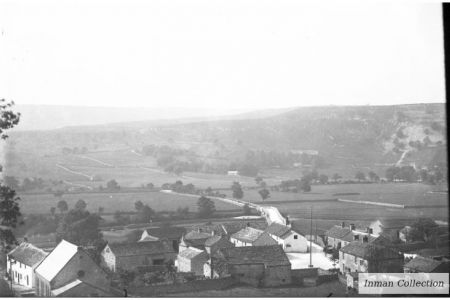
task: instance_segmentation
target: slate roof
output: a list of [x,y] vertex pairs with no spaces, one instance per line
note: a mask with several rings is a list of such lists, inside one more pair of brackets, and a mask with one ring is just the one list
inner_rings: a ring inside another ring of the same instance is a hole
[[47,280],[50,281],[59,273],[70,260],[78,251],[78,246],[64,240],[62,240],[55,248],[46,257],[37,267],[35,271],[37,273]]
[[253,243],[264,231],[250,227],[247,227],[231,235],[231,238],[237,239],[237,240],[245,242]]
[[179,253],[178,256],[181,257],[188,259],[192,259],[197,256],[202,255],[204,256],[207,255],[205,251],[198,249],[190,247],[191,248],[188,248]]
[[379,221],[384,229],[400,229],[404,227],[409,225],[409,226],[414,222],[409,219],[380,219]]
[[346,227],[344,227],[344,228],[338,225],[334,225],[332,228],[325,232],[325,236],[326,236],[334,238],[341,239],[347,235],[351,233],[351,232],[350,228]]
[[291,232],[291,228],[287,226],[280,224],[274,222],[273,224],[272,222],[266,230],[266,232],[270,234],[281,238],[285,236]]
[[397,252],[389,248],[379,245],[371,243],[367,243],[356,241],[354,241],[345,246],[340,249],[341,252],[348,254],[365,259],[372,259],[379,256],[384,259],[398,258],[402,258],[403,256]]
[[19,262],[28,266],[33,267],[41,262],[48,254],[48,253],[37,247],[27,242],[23,242],[18,246],[14,249],[8,253],[8,256]]
[[218,224],[205,224],[198,226],[194,227],[194,231],[200,229],[204,232],[213,233],[213,231],[215,235],[230,235],[235,233],[239,231],[248,226],[257,229],[264,230],[267,228],[267,224],[265,220],[257,220],[259,221],[251,220],[236,220],[235,222],[231,222]]
[[244,247],[226,248],[218,250],[218,255],[228,264],[264,264],[267,266],[278,266],[282,265],[289,266],[291,265],[289,260],[285,253],[280,245],[273,245],[269,246],[258,246]]
[[234,246],[228,239],[227,237],[223,236],[217,236],[217,235],[207,239],[205,242],[205,246],[209,247],[216,246],[220,248],[223,247],[227,247]]
[[266,232],[263,232],[253,243],[252,245],[255,246],[262,246],[275,245],[279,244]]
[[185,234],[186,230],[185,228],[172,226],[174,227],[170,227],[152,228],[146,229],[147,234],[151,236],[156,237],[160,239],[164,238],[171,239],[180,239],[183,234]]
[[429,273],[433,271],[437,268],[444,264],[444,262],[433,260],[434,259],[423,257],[417,256],[414,258],[406,264],[405,264],[404,268],[406,268],[414,270],[418,272]]
[[164,253],[173,253],[174,251],[170,245],[164,241],[152,241],[150,242],[140,242],[128,243],[112,244],[108,244],[111,250],[116,257],[132,256],[147,255],[159,254]]
[[184,235],[184,239],[187,240],[207,239],[211,237],[213,235],[209,232],[206,232],[194,230],[192,230],[190,231]]
[[[77,279],[73,281],[68,283],[67,284],[51,291],[54,296],[64,297],[66,293],[79,286],[82,288],[86,289],[86,287],[94,288],[95,289],[100,291],[104,293],[111,294],[109,295],[114,296],[114,294],[108,291],[106,286],[104,289],[83,281]],[[77,295],[80,296],[82,295]]]

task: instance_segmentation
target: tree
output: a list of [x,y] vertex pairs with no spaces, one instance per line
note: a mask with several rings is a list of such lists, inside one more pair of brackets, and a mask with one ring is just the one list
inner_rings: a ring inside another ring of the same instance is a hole
[[106,186],[108,190],[115,191],[120,189],[120,187],[116,180],[114,179],[111,180],[107,182],[107,186]]
[[355,174],[355,178],[360,182],[366,179],[365,174],[361,171],[359,171]]
[[9,252],[13,246],[17,243],[14,235],[13,230],[20,222],[20,218],[21,216],[19,204],[20,198],[16,196],[16,192],[9,187],[8,186],[0,185],[0,247],[3,252]]
[[251,213],[251,209],[247,203],[243,206],[243,214],[246,215],[250,215]]
[[58,210],[62,213],[66,212],[67,210],[68,212],[68,205],[66,201],[64,200],[60,200],[59,202],[58,200],[57,206]]
[[151,222],[151,218],[155,215],[155,211],[147,205],[144,205],[138,212],[137,217],[137,221],[143,223],[147,223]]
[[304,192],[310,192],[311,190],[310,180],[306,178],[302,178],[300,181],[299,186],[300,190],[302,190]]
[[84,211],[86,209],[87,205],[85,201],[81,199],[79,199],[76,203],[74,207],[76,207],[74,208],[78,210],[82,210]]
[[55,207],[51,207],[50,210],[52,216],[56,215],[55,214],[56,208]]
[[215,211],[215,206],[214,202],[210,199],[204,196],[201,196],[198,200],[197,204],[198,206],[198,213],[199,217],[205,218],[206,217],[211,217]]
[[62,190],[58,190],[54,192],[53,195],[58,198],[60,198],[64,195],[64,191]]
[[334,173],[332,177],[334,182],[336,182],[343,177],[337,173]]
[[328,180],[328,176],[324,174],[320,174],[319,177],[319,182],[322,184],[327,184],[329,179]]
[[241,186],[239,182],[233,182],[231,189],[232,189],[232,194],[233,198],[238,199],[242,199],[244,195],[244,193]]
[[141,209],[144,207],[144,203],[143,205],[142,201],[136,201],[134,205],[136,210],[137,211],[143,210]]
[[269,190],[265,189],[262,189],[257,192],[260,194],[260,195],[263,201],[270,197],[270,193]]
[[19,181],[13,176],[4,176],[3,178],[4,184],[14,190],[17,190],[19,187]]
[[[4,182],[0,182],[0,251],[4,254],[10,251],[13,245],[17,243],[13,230],[17,225],[21,223],[19,220],[21,216],[19,204],[20,198],[16,196],[15,190],[11,187],[4,185]],[[0,99],[0,138],[4,140],[8,138],[8,136],[5,131],[12,128],[17,125],[20,119],[20,113],[16,113],[10,109],[14,104],[14,102],[8,102],[4,99]]]
[[375,182],[379,181],[380,178],[379,177],[375,172],[371,171],[370,170],[368,174],[370,181]]
[[263,181],[263,178],[259,176],[258,175],[255,179],[255,181],[258,185],[262,183],[261,182]]
[[100,217],[96,214],[90,214],[89,211],[78,209],[72,209],[61,219],[57,229],[57,239],[59,240],[64,239],[75,244],[85,246],[90,246],[94,245],[100,241],[102,241],[102,234],[99,229]]

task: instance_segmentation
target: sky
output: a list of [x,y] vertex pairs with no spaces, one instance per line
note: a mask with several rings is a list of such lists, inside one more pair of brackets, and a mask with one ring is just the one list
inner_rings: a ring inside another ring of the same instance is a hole
[[42,1],[0,0],[0,97],[22,104],[56,104],[63,105],[133,107],[178,107],[251,110],[257,109],[325,105],[378,105],[412,103],[445,102],[442,16],[440,3],[397,2],[299,1],[236,0],[174,1],[97,1]]

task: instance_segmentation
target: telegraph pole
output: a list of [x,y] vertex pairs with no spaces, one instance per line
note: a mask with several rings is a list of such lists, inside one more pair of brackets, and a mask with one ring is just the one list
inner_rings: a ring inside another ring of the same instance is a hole
[[313,206],[311,206],[310,224],[310,262],[309,267],[311,268],[313,267],[312,260],[312,216]]

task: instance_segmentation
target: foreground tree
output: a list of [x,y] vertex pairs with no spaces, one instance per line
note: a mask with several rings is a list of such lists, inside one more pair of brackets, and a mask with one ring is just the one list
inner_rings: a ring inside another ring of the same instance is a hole
[[199,198],[197,203],[198,207],[198,216],[204,218],[211,217],[214,213],[216,211],[214,202],[210,199],[204,196],[203,196]]
[[[1,255],[0,260],[17,242],[15,237],[13,231],[20,222],[20,218],[21,216],[19,204],[20,198],[16,196],[15,191],[10,187],[6,186],[2,179],[0,186],[0,249]],[[8,102],[4,99],[0,99],[0,138],[4,140],[9,136],[4,132],[18,124],[20,117],[20,113],[16,113],[10,109],[14,104],[14,102]],[[2,168],[0,165],[0,172]]]

